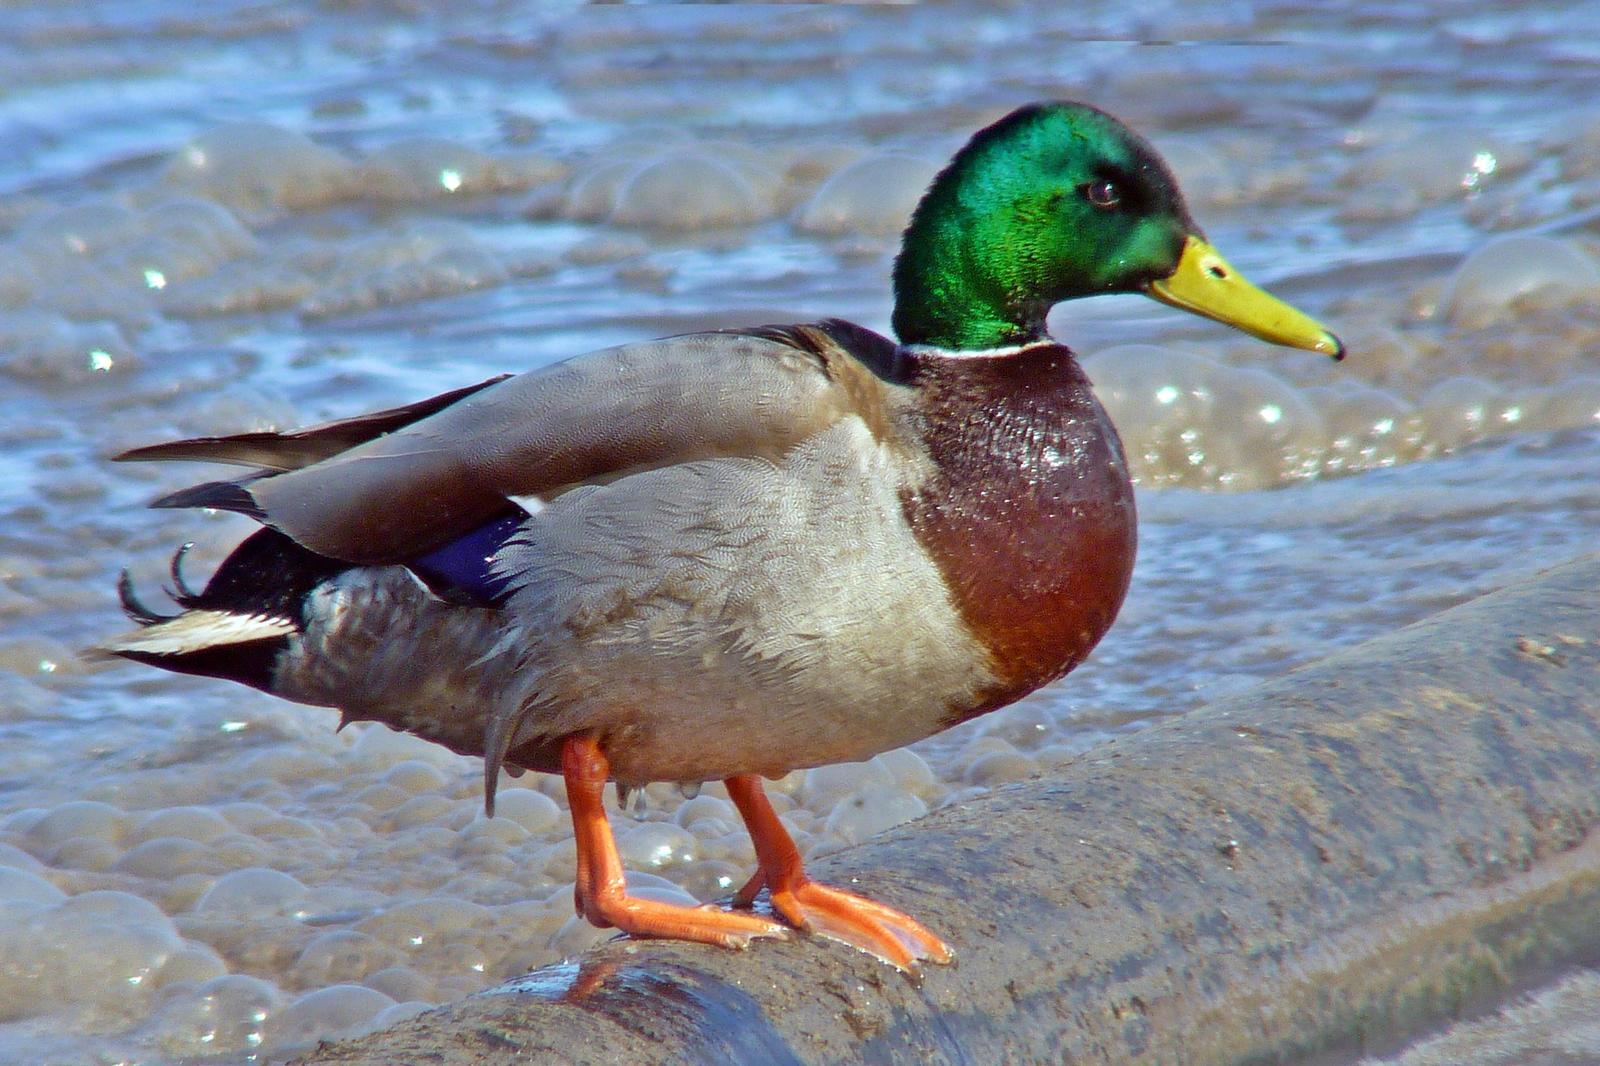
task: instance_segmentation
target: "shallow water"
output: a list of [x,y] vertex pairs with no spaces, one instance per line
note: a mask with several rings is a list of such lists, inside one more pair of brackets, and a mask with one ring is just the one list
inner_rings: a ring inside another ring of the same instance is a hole
[[[1129,118],[1169,155],[1208,234],[1239,268],[1330,321],[1352,346],[1342,366],[1279,350],[1132,297],[1060,307],[1052,323],[1085,357],[1139,470],[1143,527],[1140,564],[1123,618],[1086,666],[1017,706],[868,764],[791,775],[772,790],[803,847],[816,854],[1074,756],[1100,740],[1407,623],[1595,546],[1600,487],[1600,121],[1593,108],[1600,16],[1592,6],[1453,4],[1448,19],[1390,5],[1221,4],[1196,13],[1026,5],[914,8],[595,8],[237,3],[11,4],[0,20],[0,479],[0,1062],[267,1061],[331,1035],[361,1030],[575,952],[601,935],[570,918],[572,854],[559,787],[533,774],[504,785],[497,819],[482,819],[478,763],[376,728],[332,732],[336,716],[223,684],[82,662],[74,652],[122,626],[111,589],[123,564],[153,591],[176,544],[198,542],[185,567],[199,579],[250,526],[234,516],[144,511],[143,501],[206,476],[203,468],[112,467],[104,455],[171,436],[295,425],[389,405],[608,344],[682,330],[841,315],[886,327],[888,266],[905,213],[934,169],[974,128],[1028,98],[1079,96]],[[643,814],[617,823],[638,886],[665,899],[721,894],[748,873],[751,849],[718,785],[691,801],[653,785]]]

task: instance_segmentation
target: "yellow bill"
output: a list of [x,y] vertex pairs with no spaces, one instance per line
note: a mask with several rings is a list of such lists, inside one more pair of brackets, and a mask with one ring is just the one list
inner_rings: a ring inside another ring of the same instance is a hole
[[1247,281],[1207,242],[1193,234],[1186,239],[1178,266],[1170,276],[1149,283],[1146,294],[1164,303],[1222,322],[1266,341],[1295,348],[1322,352],[1339,361],[1346,354],[1342,342],[1319,322]]

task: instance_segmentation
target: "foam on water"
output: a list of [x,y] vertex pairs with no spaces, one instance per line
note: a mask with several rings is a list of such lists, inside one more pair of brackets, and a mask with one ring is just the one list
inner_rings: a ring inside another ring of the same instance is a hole
[[[107,465],[107,453],[175,436],[274,428],[357,413],[620,341],[694,329],[840,314],[885,329],[894,242],[925,182],[966,134],[1024,99],[1079,95],[1127,116],[1166,150],[1207,233],[1252,277],[1330,320],[1352,351],[1339,368],[1151,306],[1094,300],[1056,314],[1120,428],[1141,490],[1142,556],[1124,616],[1097,654],[1068,680],[956,730],[860,764],[794,771],[770,788],[804,855],[818,856],[1075,757],[1102,739],[1420,617],[1591,546],[1600,514],[1600,247],[1587,208],[1600,202],[1591,86],[1557,53],[1584,28],[1476,8],[1479,38],[1410,24],[1374,5],[1340,16],[1361,50],[1231,45],[1265,17],[1292,43],[1324,25],[1294,6],[1170,13],[1203,41],[1182,49],[1121,46],[1127,16],[1057,7],[780,11],[760,23],[706,8],[656,15],[458,12],[436,21],[325,5],[275,18],[240,0],[194,15],[153,0],[109,22],[68,19],[54,3],[12,8],[24,46],[0,57],[14,111],[0,173],[0,864],[0,1061],[264,1062],[393,1021],[576,952],[610,935],[572,916],[573,846],[558,780],[502,777],[496,819],[482,815],[481,763],[399,734],[225,685],[79,659],[75,651],[120,628],[112,586],[124,563],[153,597],[177,544],[195,541],[184,571],[200,581],[252,525],[234,515],[143,511],[145,500],[211,475],[199,469]],[[692,799],[659,782],[615,826],[636,892],[676,903],[729,894],[749,876],[754,852],[724,789],[713,782]]]
[[939,168],[933,161],[902,153],[880,153],[853,161],[822,182],[795,220],[800,230],[827,235],[896,235],[904,229],[913,209]]
[[655,159],[629,173],[616,189],[609,220],[618,224],[689,230],[747,225],[765,217],[771,211],[772,199],[770,188],[759,190],[742,169],[718,159],[715,155],[681,152]]
[[1448,280],[1442,300],[1444,317],[1453,325],[1479,329],[1499,321],[1516,320],[1518,308],[1563,308],[1579,304],[1600,307],[1600,264],[1581,247],[1567,241],[1540,236],[1528,235],[1495,238],[1474,251]]

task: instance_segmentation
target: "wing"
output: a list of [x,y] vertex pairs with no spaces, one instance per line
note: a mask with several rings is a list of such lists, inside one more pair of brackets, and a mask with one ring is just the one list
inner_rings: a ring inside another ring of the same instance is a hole
[[[319,554],[356,564],[400,563],[427,552],[506,512],[514,498],[548,497],[580,484],[607,481],[636,472],[715,456],[779,457],[849,414],[887,432],[898,348],[886,338],[846,322],[695,334],[617,347],[401,409],[292,434],[213,438],[136,450],[118,458],[190,458],[242,462],[264,468],[238,480],[198,486],[157,501],[157,506],[203,506],[245,512]],[[369,438],[343,449],[332,446],[370,429]]]
[[503,374],[480,383],[452,390],[416,403],[288,432],[257,432],[216,437],[205,437],[135,448],[115,456],[115,461],[150,461],[187,460],[233,464],[254,467],[261,471],[286,471],[307,466],[432,415],[471,394],[510,378],[511,374]]

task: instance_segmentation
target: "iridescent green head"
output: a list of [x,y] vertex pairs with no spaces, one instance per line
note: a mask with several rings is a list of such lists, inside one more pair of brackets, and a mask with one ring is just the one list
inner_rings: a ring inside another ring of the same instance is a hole
[[1045,337],[1045,317],[1055,302],[1097,294],[1138,292],[1230,324],[1271,341],[1342,356],[1342,345],[1321,325],[1249,284],[1212,249],[1191,217],[1173,177],[1152,146],[1112,116],[1080,103],[1045,103],[1020,108],[976,134],[937,177],[912,216],[894,270],[894,328],[901,341],[959,351],[1015,345]]

